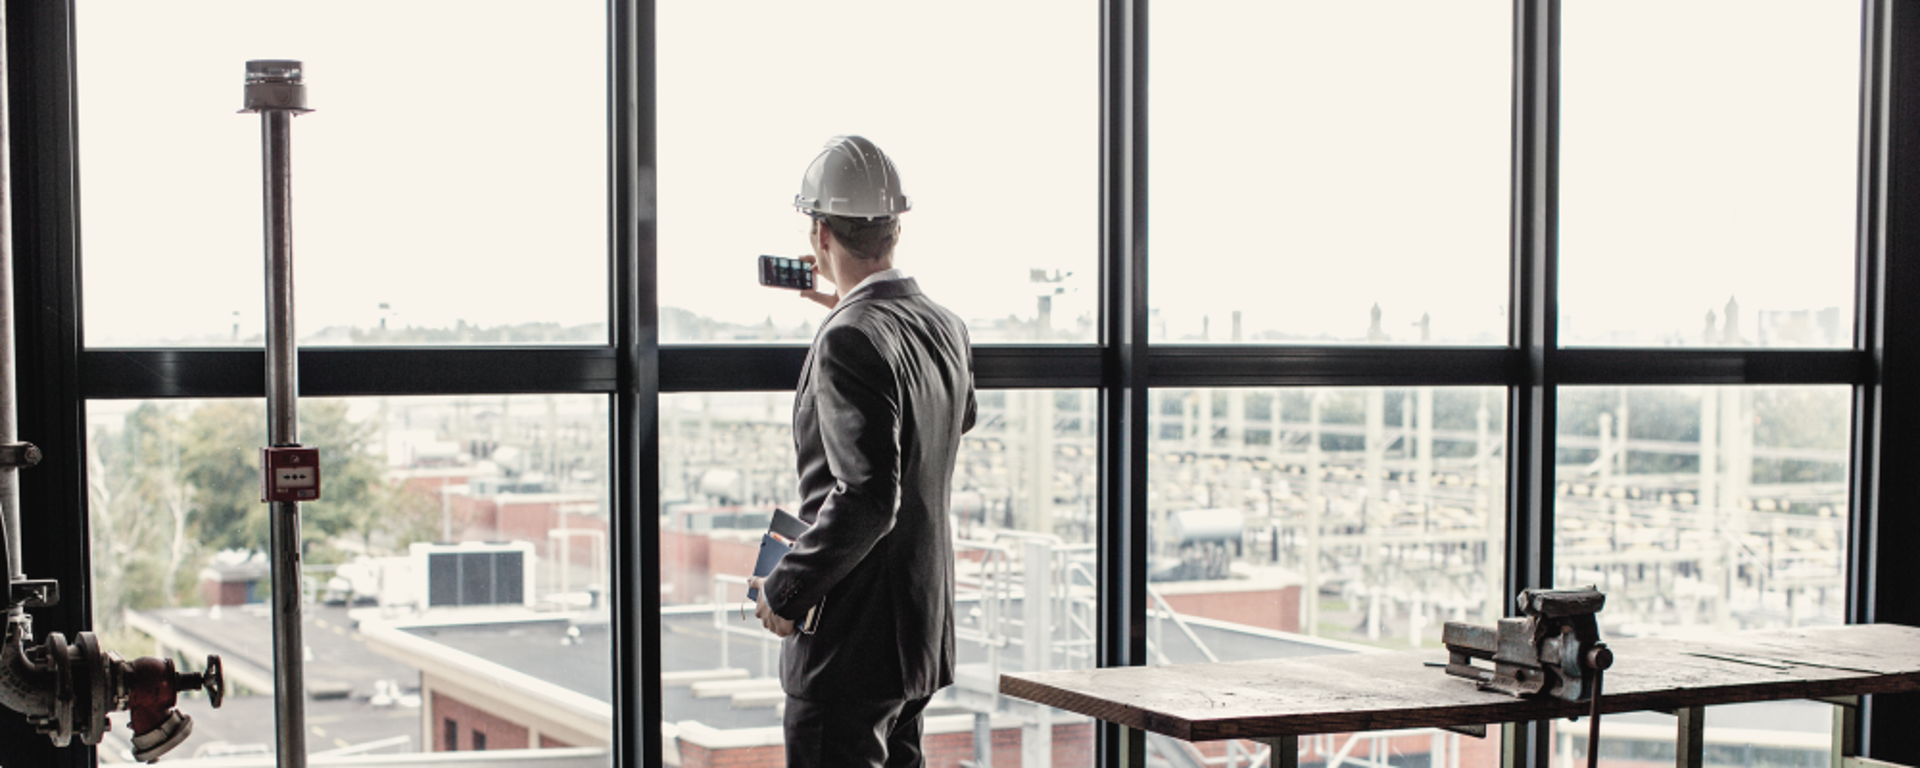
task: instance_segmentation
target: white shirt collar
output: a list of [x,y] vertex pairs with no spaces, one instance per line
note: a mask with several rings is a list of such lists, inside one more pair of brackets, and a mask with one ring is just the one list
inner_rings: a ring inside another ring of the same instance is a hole
[[891,268],[871,274],[864,279],[843,297],[850,297],[873,284],[884,281],[905,279],[909,276],[900,268]]

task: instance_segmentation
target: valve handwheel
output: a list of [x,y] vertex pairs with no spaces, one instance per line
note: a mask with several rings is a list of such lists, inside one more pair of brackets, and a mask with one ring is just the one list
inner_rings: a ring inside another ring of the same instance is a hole
[[222,663],[219,655],[208,655],[206,668],[202,675],[203,679],[203,686],[213,707],[218,709],[223,701],[225,689]]

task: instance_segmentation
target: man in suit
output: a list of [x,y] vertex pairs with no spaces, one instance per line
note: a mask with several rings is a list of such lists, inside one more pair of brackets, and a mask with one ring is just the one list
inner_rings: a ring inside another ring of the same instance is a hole
[[954,661],[954,556],[948,511],[951,483],[961,434],[973,426],[975,411],[969,339],[962,320],[924,295],[914,280],[892,265],[901,214],[910,208],[894,165],[872,142],[857,136],[835,137],[809,168],[794,205],[812,218],[809,236],[817,276],[833,285],[833,292],[811,291],[803,294],[831,308],[804,363],[792,417],[802,503],[798,516],[811,525],[777,567],[761,581],[756,613],[767,629],[784,638],[781,677],[788,701],[784,719],[788,766],[921,766],[922,712],[933,693],[952,682]]

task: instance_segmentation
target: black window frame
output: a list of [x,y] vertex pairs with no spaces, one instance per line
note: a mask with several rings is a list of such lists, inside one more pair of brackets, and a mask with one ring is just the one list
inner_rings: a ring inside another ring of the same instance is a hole
[[[978,383],[985,388],[1092,388],[1100,395],[1100,664],[1145,663],[1147,394],[1158,387],[1499,386],[1507,388],[1507,591],[1551,583],[1554,521],[1552,467],[1556,389],[1564,385],[1847,385],[1854,394],[1848,545],[1848,621],[1920,624],[1920,569],[1905,566],[1893,547],[1920,539],[1920,515],[1899,513],[1920,503],[1920,474],[1896,469],[1920,458],[1920,2],[1863,0],[1855,343],[1847,350],[1635,349],[1560,348],[1556,338],[1558,57],[1560,0],[1514,0],[1510,340],[1503,348],[1450,348],[1149,345],[1148,341],[1148,0],[1099,1],[1099,115],[1100,198],[1101,339],[1084,346],[981,346],[976,352]],[[660,681],[658,569],[658,484],[658,401],[663,393],[791,389],[804,348],[661,345],[657,325],[655,24],[653,0],[608,0],[610,341],[602,346],[308,349],[300,351],[303,395],[591,394],[611,398],[613,629],[615,766],[650,765],[661,755]],[[40,445],[48,458],[21,478],[26,573],[64,582],[62,605],[34,610],[38,630],[70,633],[91,627],[83,413],[89,399],[260,397],[265,355],[258,349],[86,349],[82,330],[75,92],[73,0],[5,0],[9,192],[22,438]],[[1920,694],[1871,696],[1861,719],[1865,755],[1920,765],[1920,733],[1902,725],[1920,720]],[[55,748],[9,712],[0,714],[0,743],[17,744],[28,764],[94,765],[91,747]],[[1545,768],[1548,745],[1543,728],[1510,728],[1505,761],[1516,768]],[[1096,744],[1099,765],[1140,764],[1143,741],[1103,724]]]

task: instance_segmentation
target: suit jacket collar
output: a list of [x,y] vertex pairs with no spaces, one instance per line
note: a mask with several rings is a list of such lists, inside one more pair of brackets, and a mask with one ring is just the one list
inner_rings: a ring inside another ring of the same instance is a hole
[[868,284],[841,300],[821,324],[822,329],[847,307],[858,302],[874,299],[897,299],[921,294],[915,278],[908,277],[902,279],[881,281]]

